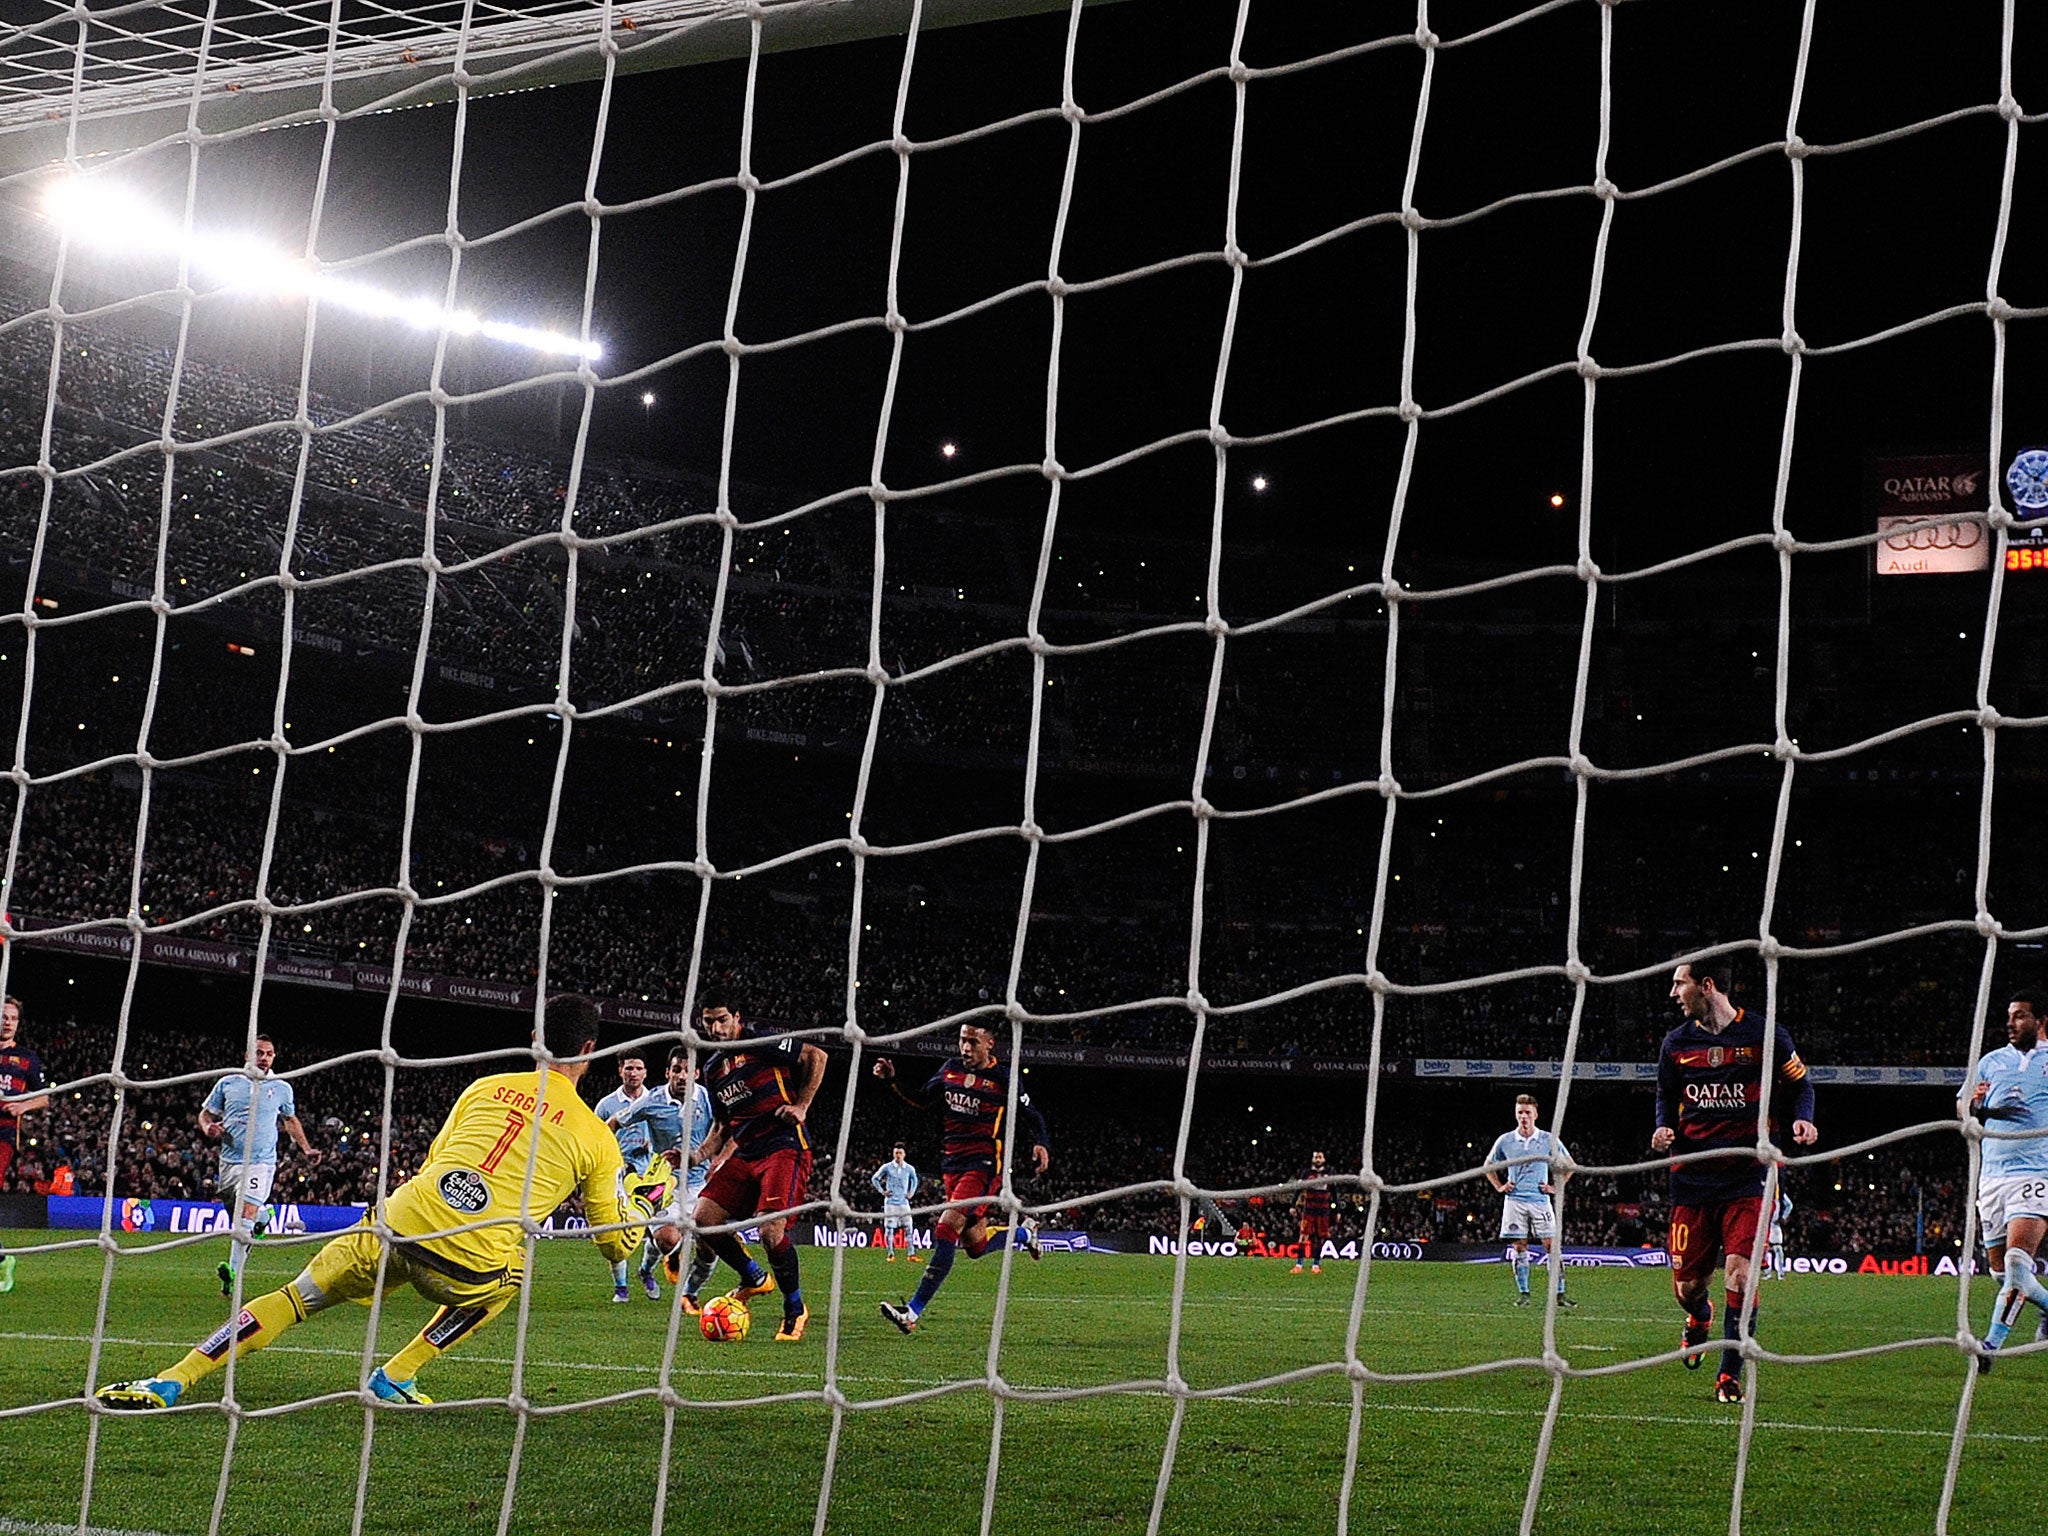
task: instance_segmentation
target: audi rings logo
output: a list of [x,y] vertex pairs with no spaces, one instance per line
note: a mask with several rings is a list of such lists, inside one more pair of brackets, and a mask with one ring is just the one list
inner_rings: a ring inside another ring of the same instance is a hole
[[1982,545],[1988,537],[1988,531],[1984,525],[1974,522],[1960,522],[1951,524],[1925,525],[1892,531],[1885,534],[1882,542],[1889,548],[1900,551],[1968,550]]
[[1371,1244],[1371,1256],[1377,1260],[1404,1260],[1419,1261],[1425,1257],[1423,1245],[1417,1242],[1397,1241],[1376,1241]]

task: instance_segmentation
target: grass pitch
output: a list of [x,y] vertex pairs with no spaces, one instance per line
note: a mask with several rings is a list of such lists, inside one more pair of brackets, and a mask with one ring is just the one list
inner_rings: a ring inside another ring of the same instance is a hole
[[[823,1401],[773,1401],[833,1384],[852,1406],[838,1421],[827,1530],[939,1536],[978,1531],[996,1414],[985,1382],[999,1261],[960,1262],[914,1337],[901,1337],[876,1314],[922,1272],[865,1250],[842,1251],[836,1343],[828,1317],[835,1253],[803,1249],[811,1336],[795,1347],[772,1341],[777,1308],[765,1297],[746,1342],[711,1346],[681,1319],[663,1532],[811,1530],[836,1419]],[[353,1400],[295,1407],[296,1402],[357,1387],[368,1312],[348,1306],[316,1317],[238,1367],[237,1398],[253,1412],[231,1435],[217,1375],[191,1395],[199,1410],[100,1419],[89,1523],[122,1532],[204,1533],[218,1498],[223,1533],[351,1532],[367,1444],[363,1531],[478,1536],[497,1530],[519,1423],[504,1403],[368,1412]],[[1170,1259],[1056,1254],[1034,1267],[1018,1256],[997,1370],[1022,1391],[1151,1381],[1151,1390],[1004,1405],[993,1531],[1145,1530],[1175,1414],[1166,1378],[1175,1265]],[[587,1243],[540,1246],[520,1388],[531,1404],[508,1528],[531,1533],[653,1531],[668,1415],[657,1397],[670,1303],[611,1304],[607,1270]],[[1744,1533],[1931,1530],[1968,1361],[1949,1347],[1904,1350],[1830,1364],[1762,1364],[1742,1508]],[[1729,1528],[1740,1410],[1712,1402],[1713,1356],[1698,1373],[1670,1363],[1566,1382],[1536,1527],[1554,1533],[1722,1532]],[[1516,1531],[1552,1381],[1535,1363],[1431,1381],[1363,1385],[1349,1529],[1371,1533]],[[1186,1404],[1161,1528],[1186,1533],[1335,1530],[1355,1405],[1350,1380],[1337,1371]],[[17,1289],[0,1300],[0,1533],[78,1524],[92,1418],[83,1408],[103,1259],[94,1251],[21,1257]],[[1200,1391],[1341,1361],[1357,1270],[1347,1262],[1295,1277],[1279,1261],[1190,1260],[1178,1348],[1181,1378]],[[1505,1267],[1382,1263],[1374,1267],[1359,1343],[1362,1360],[1381,1373],[1437,1372],[1543,1353],[1544,1309],[1515,1310]],[[1766,1285],[1760,1337],[1773,1350],[1808,1355],[1956,1332],[1955,1281],[1851,1276],[1795,1278]],[[225,1239],[121,1255],[114,1268],[97,1381],[152,1374],[226,1316],[212,1273]],[[1950,1529],[1991,1526],[2048,1442],[2037,1413],[2048,1354],[2006,1359],[1976,1392]],[[1679,1320],[1662,1271],[1573,1271],[1577,1310],[1557,1316],[1557,1350],[1575,1368],[1611,1368],[1673,1349]],[[422,1377],[440,1403],[513,1392],[517,1311],[510,1311]],[[389,1297],[376,1360],[409,1338],[429,1311],[410,1291]],[[253,1291],[287,1281],[312,1249],[271,1243],[252,1262]],[[1971,1313],[1981,1328],[1992,1288],[1978,1280]],[[859,1406],[951,1386],[959,1389],[879,1408]]]

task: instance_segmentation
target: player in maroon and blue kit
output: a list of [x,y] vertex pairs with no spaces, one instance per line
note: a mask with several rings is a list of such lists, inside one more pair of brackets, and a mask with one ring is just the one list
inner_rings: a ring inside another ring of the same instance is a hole
[[[941,1212],[935,1227],[932,1255],[915,1294],[903,1305],[881,1303],[881,1314],[902,1332],[909,1334],[949,1273],[957,1250],[963,1246],[971,1260],[987,1252],[992,1232],[987,1223],[988,1202],[984,1198],[1000,1190],[1010,1078],[1010,1065],[997,1059],[995,1032],[978,1024],[962,1024],[958,1049],[919,1090],[907,1090],[897,1079],[894,1062],[878,1057],[873,1072],[914,1106],[943,1108],[941,1168],[947,1202],[966,1202]],[[1044,1118],[1020,1090],[1016,1108],[1027,1129],[1032,1167],[1042,1173],[1050,1162]],[[1035,1259],[1040,1257],[1035,1224],[1027,1218],[1019,1224],[1024,1248]]]
[[[1298,1220],[1299,1253],[1290,1273],[1301,1274],[1306,1261],[1312,1273],[1320,1274],[1320,1257],[1323,1245],[1331,1239],[1333,1200],[1327,1185],[1312,1184],[1300,1191],[1295,1201]],[[1297,1177],[1303,1180],[1319,1180],[1326,1177],[1328,1170],[1324,1152],[1317,1150],[1312,1153],[1309,1165]]]
[[793,1039],[761,1040],[766,1031],[747,1026],[725,996],[707,992],[700,1000],[703,1032],[725,1044],[705,1059],[697,1075],[711,1098],[714,1125],[697,1154],[707,1163],[729,1145],[731,1153],[717,1165],[699,1196],[694,1219],[701,1225],[714,1226],[766,1213],[759,1227],[773,1277],[763,1272],[734,1232],[702,1234],[699,1241],[741,1275],[741,1284],[731,1294],[740,1301],[781,1289],[785,1318],[775,1337],[778,1342],[800,1342],[810,1315],[801,1295],[798,1257],[787,1231],[787,1211],[802,1203],[813,1157],[805,1126],[808,1110],[823,1079],[827,1056],[817,1044]]
[[20,999],[10,996],[0,1003],[0,1187],[4,1185],[17,1151],[22,1114],[47,1106],[46,1081],[38,1055],[18,1040],[22,1011]]
[[[46,1079],[37,1054],[17,1040],[23,1007],[18,998],[9,996],[0,1005],[0,1188],[4,1186],[17,1150],[22,1114],[47,1106]],[[0,1294],[13,1290],[16,1259],[0,1250]]]
[[[1756,1158],[1767,1023],[1761,1014],[1735,1007],[1710,975],[1696,975],[1689,964],[1674,969],[1671,993],[1687,1020],[1662,1041],[1658,1063],[1657,1125],[1650,1144],[1656,1152],[1696,1153],[1724,1148],[1748,1150],[1752,1155],[1674,1165],[1670,1173],[1671,1222],[1669,1246],[1676,1296],[1688,1319],[1681,1337],[1687,1369],[1699,1366],[1712,1322],[1709,1280],[1717,1264],[1726,1263],[1724,1345],[1715,1396],[1721,1402],[1741,1402],[1740,1318],[1752,1282],[1751,1257],[1762,1216],[1765,1168]],[[1774,1056],[1777,1081],[1791,1097],[1793,1140],[1801,1146],[1816,1143],[1813,1086],[1791,1038],[1781,1025],[1776,1031]]]

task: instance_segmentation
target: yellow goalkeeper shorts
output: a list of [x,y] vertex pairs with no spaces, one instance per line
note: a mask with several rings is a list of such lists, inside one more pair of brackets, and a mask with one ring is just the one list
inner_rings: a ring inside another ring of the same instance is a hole
[[[508,1267],[492,1272],[473,1271],[416,1243],[395,1242],[384,1268],[384,1291],[408,1284],[427,1300],[449,1308],[486,1307],[517,1292],[524,1278],[521,1271]],[[376,1292],[380,1252],[384,1246],[367,1221],[324,1244],[307,1267],[306,1276],[327,1298],[367,1304]]]

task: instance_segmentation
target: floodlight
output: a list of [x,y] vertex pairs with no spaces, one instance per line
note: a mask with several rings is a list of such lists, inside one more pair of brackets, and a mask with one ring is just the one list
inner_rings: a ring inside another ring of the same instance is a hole
[[317,263],[291,254],[252,234],[216,231],[186,231],[129,188],[99,177],[71,177],[54,182],[45,197],[45,210],[74,243],[117,253],[184,255],[193,271],[229,290],[282,298],[311,296],[326,304],[380,319],[396,320],[422,331],[482,337],[548,355],[578,357],[595,362],[602,354],[601,346],[564,333],[483,317],[470,310],[450,310],[434,299],[410,298],[324,271]]

